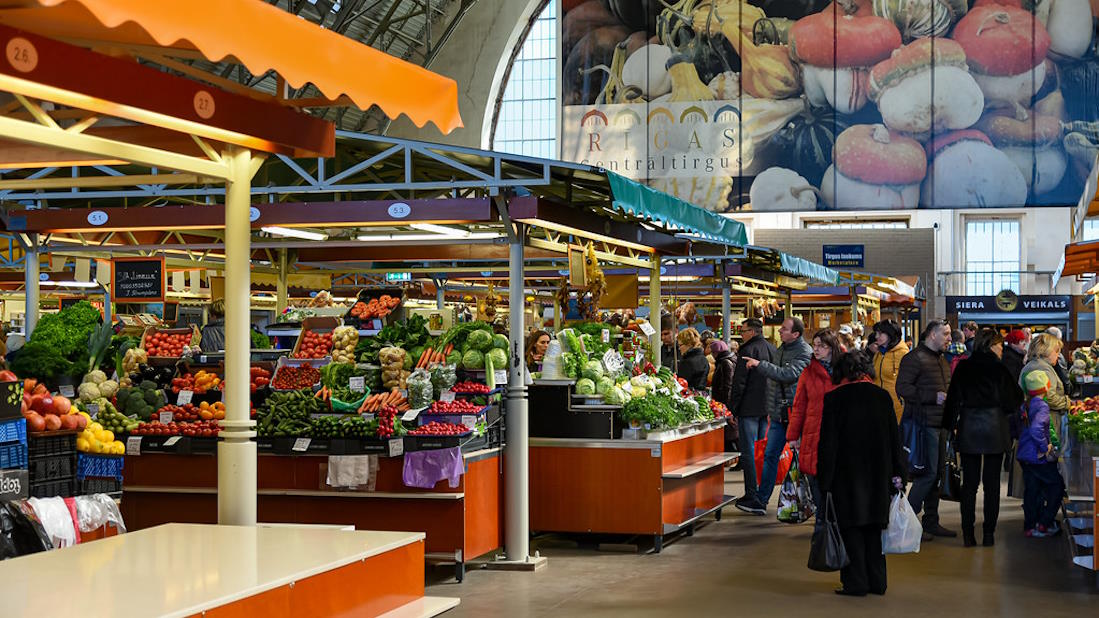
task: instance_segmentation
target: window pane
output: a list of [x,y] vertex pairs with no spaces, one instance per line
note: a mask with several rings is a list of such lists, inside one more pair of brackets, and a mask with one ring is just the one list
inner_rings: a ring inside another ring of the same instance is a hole
[[554,51],[557,47],[556,0],[550,0],[532,27],[511,69],[493,135],[493,147],[496,151],[548,158],[556,156],[556,59]]
[[1082,240],[1084,241],[1099,240],[1099,219],[1085,219],[1084,223]]
[[966,295],[994,295],[1004,289],[1010,289],[1018,294],[1020,290],[1020,274],[1021,252],[1020,225],[1019,221],[1001,220],[972,220],[966,222]]

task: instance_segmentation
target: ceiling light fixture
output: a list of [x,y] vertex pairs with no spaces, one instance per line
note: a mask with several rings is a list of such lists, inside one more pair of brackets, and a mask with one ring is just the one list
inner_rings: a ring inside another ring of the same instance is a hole
[[[360,235],[356,239],[363,242],[394,242],[417,241],[429,241],[448,240],[458,237],[451,235],[429,234],[385,234],[381,235]],[[467,233],[459,238],[466,240],[487,240],[501,238],[502,234],[491,232],[480,232],[476,233]]]
[[275,226],[265,226],[260,228],[262,231],[273,235],[319,241],[325,240],[329,237],[327,234],[305,230]]

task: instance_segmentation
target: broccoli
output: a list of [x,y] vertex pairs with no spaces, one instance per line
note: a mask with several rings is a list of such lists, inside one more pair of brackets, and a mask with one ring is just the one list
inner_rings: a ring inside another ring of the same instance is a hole
[[139,386],[140,390],[145,391],[155,391],[158,387],[156,383],[150,380],[146,380],[141,382]]
[[155,405],[158,400],[158,391],[154,390],[146,390],[144,393],[144,402],[151,406]]

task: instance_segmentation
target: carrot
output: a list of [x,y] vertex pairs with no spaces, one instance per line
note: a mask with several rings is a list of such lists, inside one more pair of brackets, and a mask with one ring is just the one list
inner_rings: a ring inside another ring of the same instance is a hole
[[435,362],[437,363],[441,363],[445,362],[445,355],[441,352],[437,352],[435,358]]
[[323,388],[319,390],[314,394],[314,398],[323,399]]
[[443,352],[444,356],[449,356],[452,351],[453,351],[454,345],[453,343],[448,343]]
[[427,346],[423,351],[414,366],[416,368],[420,368],[424,366],[424,364],[431,353],[431,348]]
[[409,406],[407,403],[403,403],[397,407],[398,411],[404,412],[409,410]]

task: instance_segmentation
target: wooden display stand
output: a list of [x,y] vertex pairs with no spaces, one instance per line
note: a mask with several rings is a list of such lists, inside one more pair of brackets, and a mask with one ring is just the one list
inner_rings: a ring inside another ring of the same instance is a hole
[[530,498],[531,530],[541,532],[610,533],[653,535],[655,552],[661,551],[664,536],[682,530],[692,535],[695,522],[712,512],[720,520],[722,509],[733,501],[733,497],[724,494],[724,466],[738,455],[724,452],[724,419],[651,436],[644,440],[603,440],[530,438]]
[[[463,580],[465,562],[502,546],[502,483],[500,449],[496,448],[464,454],[466,470],[457,487],[451,489],[445,479],[429,490],[406,487],[402,482],[403,458],[380,457],[374,491],[344,491],[326,486],[328,458],[324,456],[259,455],[258,461],[258,521],[273,523],[327,524],[351,525],[360,530],[416,531],[426,533],[425,551],[427,560],[455,564],[458,581]],[[126,458],[121,508],[128,530],[138,530],[170,522],[213,523],[217,521],[217,456],[150,454]]]
[[[89,599],[95,599],[95,614],[108,607],[115,616],[240,617],[261,615],[270,618],[401,615],[434,616],[459,604],[457,599],[424,597],[424,537],[423,533],[334,530],[299,526],[263,527],[170,524],[112,537],[58,551],[43,552],[0,563],[0,593],[5,599],[6,616],[77,616],[87,614]],[[59,573],[72,575],[68,594],[32,594],[36,584]]]

